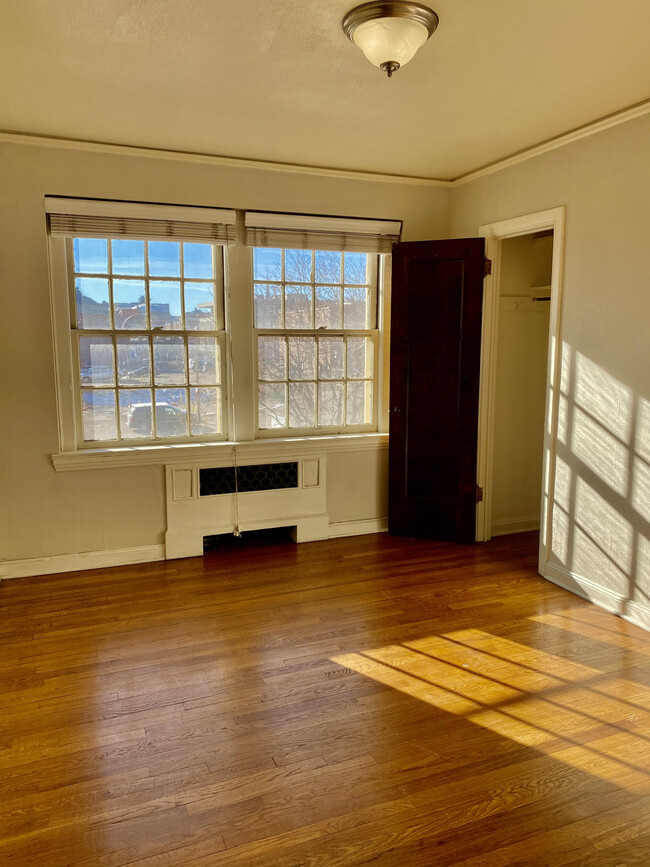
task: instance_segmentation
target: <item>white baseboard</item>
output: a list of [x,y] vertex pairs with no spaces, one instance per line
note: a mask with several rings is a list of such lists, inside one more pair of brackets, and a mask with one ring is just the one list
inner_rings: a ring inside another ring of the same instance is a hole
[[388,531],[388,518],[376,518],[356,521],[329,523],[329,538],[335,538],[382,532]]
[[102,568],[165,560],[165,545],[147,546],[72,554],[51,556],[14,560],[0,561],[0,579],[27,577],[90,569]]
[[491,537],[538,530],[540,527],[540,517],[538,515],[507,521],[493,522],[491,526]]
[[613,613],[646,630],[650,631],[650,607],[629,599],[623,595],[612,590],[601,586],[590,580],[556,565],[547,563],[544,570],[544,577],[559,586]]
[[[0,580],[24,577],[30,577],[91,569],[104,568],[165,560],[165,545],[155,545],[111,550],[0,561]],[[327,536],[323,535],[322,531],[316,535],[308,533],[298,541],[308,541],[312,538],[334,538],[364,534],[383,532],[387,531],[387,519],[380,518],[329,524]],[[171,554],[171,556],[196,556],[196,552]]]

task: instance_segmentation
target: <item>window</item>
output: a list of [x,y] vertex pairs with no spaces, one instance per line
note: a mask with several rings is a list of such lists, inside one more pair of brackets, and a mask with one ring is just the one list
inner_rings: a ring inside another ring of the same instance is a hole
[[84,443],[105,443],[124,440],[152,440],[197,437],[224,438],[222,387],[224,382],[223,270],[220,249],[210,244],[161,240],[76,237],[67,241],[67,255],[72,267],[73,353],[79,391],[80,428]]
[[323,432],[376,430],[376,420],[377,296],[377,256],[363,252],[256,247],[253,251],[253,283],[258,379],[258,427],[261,432],[290,431],[304,433],[316,428]]
[[[50,244],[50,265],[59,421],[60,452],[52,458],[58,470],[83,466],[159,462],[160,448],[223,441],[248,442],[261,437],[292,437],[312,434],[365,433],[385,429],[386,381],[380,384],[378,371],[387,366],[385,340],[382,336],[382,275],[400,224],[389,222],[232,211],[221,209],[46,198]],[[184,451],[166,452],[165,460],[183,460]]]

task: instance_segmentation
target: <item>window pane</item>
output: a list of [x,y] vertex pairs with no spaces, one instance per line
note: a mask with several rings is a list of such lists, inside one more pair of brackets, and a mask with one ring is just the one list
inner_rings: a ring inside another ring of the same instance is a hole
[[120,419],[121,438],[152,438],[151,391],[142,389],[120,390],[119,397]]
[[75,238],[73,243],[74,253],[74,266],[75,272],[79,273],[108,274],[108,254],[107,241],[104,239],[80,238]]
[[366,381],[356,382],[348,382],[347,387],[347,416],[346,421],[347,425],[368,424],[372,423],[373,418],[372,397],[372,383]]
[[144,261],[144,241],[125,239],[117,239],[111,241],[112,255],[112,270],[114,274],[144,276],[145,272]]
[[116,337],[118,368],[118,380],[120,385],[151,385],[151,365],[149,341],[147,337],[125,337],[120,336]]
[[115,386],[113,345],[110,337],[99,336],[79,337],[79,357],[81,381],[83,385],[102,386]]
[[312,321],[312,291],[311,287],[305,286],[287,285],[285,288],[285,328],[308,329],[313,328]]
[[166,330],[182,330],[181,289],[180,282],[172,281],[151,281],[149,285],[151,328],[162,328]]
[[216,384],[220,383],[221,366],[220,361],[220,348],[214,338],[188,337],[189,377],[190,384]]
[[311,282],[311,266],[312,254],[310,250],[294,249],[287,249],[285,252],[285,281],[290,282],[307,283]]
[[156,436],[161,437],[176,437],[188,435],[187,405],[187,395],[185,389],[155,389],[156,423]]
[[75,299],[77,327],[81,329],[109,329],[111,325],[109,298],[109,284],[108,279],[100,278],[75,278]]
[[191,434],[196,435],[221,435],[221,388],[190,388],[190,408]]
[[355,252],[344,252],[344,280],[346,284],[362,284],[368,282],[367,272],[368,254]]
[[344,327],[347,329],[366,329],[370,327],[370,299],[369,290],[363,287],[353,288],[344,288]]
[[347,377],[354,379],[371,378],[373,373],[373,344],[371,338],[363,337],[348,337],[347,342]]
[[282,383],[262,383],[259,384],[259,425],[260,429],[271,429],[284,428],[286,425],[286,385]]
[[115,392],[106,388],[105,390],[82,390],[82,413],[84,441],[100,441],[117,439],[117,428],[115,406]]
[[161,241],[149,241],[148,245],[149,267],[150,276],[171,277],[176,277],[180,276],[180,244],[177,242]]
[[324,379],[344,379],[344,339],[341,337],[321,337],[318,341],[318,350],[319,378]]
[[213,265],[213,249],[211,245],[198,243],[183,243],[183,258],[184,276],[187,278],[203,278],[210,279],[214,276]]
[[185,287],[185,317],[187,330],[215,330],[217,326],[216,321],[214,284],[208,283],[200,283],[186,282]]
[[319,394],[318,421],[319,425],[334,425],[339,426],[343,425],[344,419],[344,384],[340,382],[323,382],[318,385]]
[[153,340],[155,385],[170,384],[183,385],[187,380],[186,370],[184,338],[180,337],[156,337]]
[[289,427],[296,428],[311,427],[315,427],[315,411],[316,385],[312,382],[289,383]]
[[126,280],[114,279],[113,284],[113,292],[115,329],[131,329],[142,330],[147,329],[147,314],[145,294],[145,282],[138,280]]
[[315,251],[315,281],[319,283],[341,283],[341,253],[337,251]]
[[288,338],[289,350],[289,378],[293,380],[312,380],[316,378],[316,340],[312,337],[290,337]]
[[262,380],[282,380],[286,379],[286,342],[284,337],[270,337],[260,336],[258,339],[258,378]]
[[333,329],[339,329],[342,325],[341,289],[338,287],[330,287],[316,286],[316,328],[323,327]]
[[254,248],[254,279],[264,281],[280,281],[282,278],[282,250],[274,248]]
[[260,329],[283,328],[282,305],[282,290],[281,286],[266,284],[255,284],[254,289],[255,319],[255,327]]

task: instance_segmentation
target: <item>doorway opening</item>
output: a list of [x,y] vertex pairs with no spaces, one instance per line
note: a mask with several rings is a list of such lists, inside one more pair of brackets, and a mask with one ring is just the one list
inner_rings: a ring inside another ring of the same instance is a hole
[[543,442],[551,289],[553,230],[544,231],[503,240],[501,246],[500,280],[497,289],[499,298],[492,467],[491,509],[489,517],[489,537],[539,529],[540,523]]
[[543,575],[550,543],[550,505],[553,495],[555,451],[558,417],[556,378],[559,372],[562,253],[564,232],[564,207],[551,210],[481,227],[480,234],[486,238],[486,255],[492,262],[492,274],[486,279],[483,314],[477,477],[484,498],[477,504],[476,541],[485,541],[496,535],[540,529],[539,570]]

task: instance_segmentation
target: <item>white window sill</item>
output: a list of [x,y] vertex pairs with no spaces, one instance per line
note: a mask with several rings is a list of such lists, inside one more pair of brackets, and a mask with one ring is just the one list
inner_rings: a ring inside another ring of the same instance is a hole
[[291,456],[301,457],[306,455],[386,449],[388,445],[388,433],[375,433],[267,439],[243,442],[188,443],[159,446],[124,446],[112,448],[88,449],[52,454],[52,461],[56,472],[139,466],[161,466],[171,464],[187,464],[208,463],[212,466],[233,464],[236,450],[237,462],[256,460],[270,461]]

